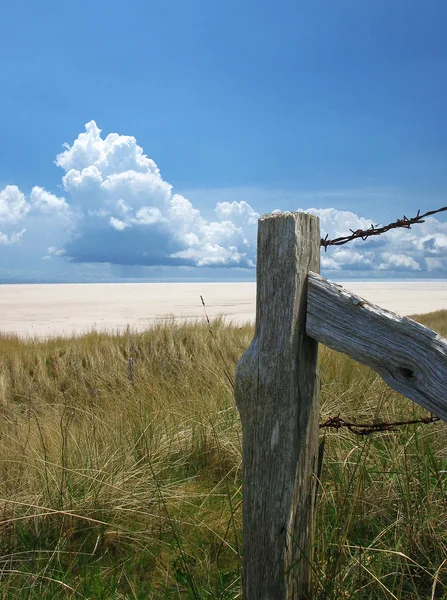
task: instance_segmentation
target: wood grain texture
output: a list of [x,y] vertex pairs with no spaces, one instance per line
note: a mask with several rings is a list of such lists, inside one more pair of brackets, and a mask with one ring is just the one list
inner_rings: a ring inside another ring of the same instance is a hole
[[391,312],[374,305],[315,273],[309,273],[306,329],[309,336],[335,350],[342,352],[375,370],[392,388],[411,399],[447,422],[447,340],[426,327],[406,317],[401,317]]
[[256,329],[253,342],[236,367],[235,396],[243,427],[243,599],[248,600],[291,600],[311,598],[311,568],[314,527],[315,478],[318,450],[319,401],[316,374],[318,344],[305,334],[305,322],[307,291],[307,274],[309,270],[318,271],[320,252],[319,222],[317,217],[301,213],[281,213],[262,217],[259,222],[258,233]]

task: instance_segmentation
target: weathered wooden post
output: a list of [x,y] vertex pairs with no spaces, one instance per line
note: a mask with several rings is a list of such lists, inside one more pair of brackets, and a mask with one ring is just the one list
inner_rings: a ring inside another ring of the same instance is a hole
[[312,598],[311,566],[314,537],[314,516],[318,446],[319,394],[316,371],[318,342],[306,336],[307,271],[319,272],[320,242],[318,217],[302,213],[280,213],[263,216],[258,224],[256,330],[252,343],[237,365],[235,395],[243,429],[243,600],[298,600]]

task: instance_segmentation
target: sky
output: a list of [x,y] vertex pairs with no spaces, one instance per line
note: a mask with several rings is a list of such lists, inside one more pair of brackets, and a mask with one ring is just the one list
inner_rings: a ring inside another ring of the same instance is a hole
[[[0,69],[0,282],[249,280],[255,278],[257,218],[273,211],[307,211],[320,217],[321,234],[335,237],[362,228],[447,205],[447,38],[445,34],[446,0],[225,0],[102,1],[4,0],[1,10]],[[337,280],[353,278],[447,278],[447,219],[442,212],[418,225],[322,252],[322,274]]]

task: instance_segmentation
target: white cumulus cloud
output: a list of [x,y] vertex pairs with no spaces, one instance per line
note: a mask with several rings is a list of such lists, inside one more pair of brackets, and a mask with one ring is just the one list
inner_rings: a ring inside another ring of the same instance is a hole
[[120,219],[114,217],[110,217],[108,222],[110,226],[118,231],[121,231],[128,227],[129,225]]
[[22,220],[30,210],[30,206],[25,197],[24,193],[20,191],[18,187],[14,185],[8,185],[2,190],[0,190],[0,224],[15,224]]
[[21,243],[24,233],[25,235],[26,229],[22,229],[21,231],[12,233],[13,234],[8,235],[2,232],[0,232],[0,245],[16,245]]
[[44,213],[67,213],[69,209],[68,203],[66,201],[63,197],[58,197],[39,186],[33,186],[30,196],[30,201],[33,206]]
[[401,254],[394,254],[386,252],[381,254],[382,261],[377,268],[380,270],[391,270],[416,271],[421,270],[421,267],[416,260],[412,257],[407,255]]
[[258,215],[246,201],[217,203],[215,221],[206,220],[187,198],[173,192],[172,186],[162,178],[160,171],[154,161],[146,156],[134,137],[112,133],[104,137],[93,120],[71,145],[65,144],[65,150],[56,157],[56,164],[65,170],[62,180],[65,191],[71,195],[73,206],[80,210],[83,216],[78,226],[77,236],[66,245],[67,256],[77,262],[111,262],[115,264],[218,266],[254,267],[256,226]]

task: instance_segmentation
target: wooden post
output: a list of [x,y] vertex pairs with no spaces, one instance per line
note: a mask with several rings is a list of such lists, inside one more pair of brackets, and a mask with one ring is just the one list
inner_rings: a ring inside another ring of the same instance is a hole
[[280,213],[261,217],[258,228],[256,332],[251,345],[237,365],[235,395],[243,429],[243,600],[298,600],[312,598],[312,567],[314,535],[314,517],[318,447],[319,401],[316,371],[318,342],[306,336],[307,271],[319,272],[320,241],[318,217],[302,213]]

